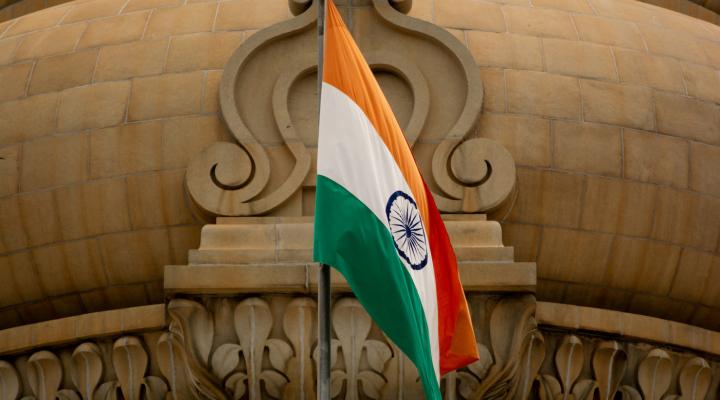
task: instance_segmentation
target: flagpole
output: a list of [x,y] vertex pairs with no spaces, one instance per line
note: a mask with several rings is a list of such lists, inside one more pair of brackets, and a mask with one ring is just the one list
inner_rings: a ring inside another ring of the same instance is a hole
[[[320,264],[318,275],[318,329],[319,365],[317,379],[317,399],[322,400],[330,400],[330,290],[330,266],[326,264]],[[325,19],[326,9],[325,0],[318,0],[318,72],[317,76],[318,96],[318,121],[319,123],[324,56],[324,47]]]

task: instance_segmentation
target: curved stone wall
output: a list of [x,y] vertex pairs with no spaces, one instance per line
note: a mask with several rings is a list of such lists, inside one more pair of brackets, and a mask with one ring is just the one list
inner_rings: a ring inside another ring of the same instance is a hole
[[[720,276],[720,181],[715,173],[720,167],[720,27],[649,5],[623,0],[510,0],[506,2],[446,0],[434,3],[417,1],[411,14],[450,29],[473,53],[485,88],[484,109],[477,135],[501,141],[513,154],[518,165],[519,195],[510,214],[500,213],[506,244],[515,246],[520,260],[538,260],[538,295],[541,300],[596,306],[673,319],[720,330],[720,292],[712,285]],[[193,218],[183,187],[184,167],[204,145],[229,137],[217,114],[217,88],[224,64],[233,50],[256,30],[290,17],[286,1],[239,0],[179,3],[175,0],[95,0],[67,3],[0,24],[0,284],[0,328],[87,312],[163,301],[162,269],[165,264],[185,264],[188,249],[197,248],[200,222]]]

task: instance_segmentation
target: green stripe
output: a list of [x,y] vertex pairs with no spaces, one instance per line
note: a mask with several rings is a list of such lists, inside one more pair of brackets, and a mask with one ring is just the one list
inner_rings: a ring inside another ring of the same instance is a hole
[[427,325],[421,302],[411,277],[399,258],[393,244],[393,239],[386,227],[368,207],[340,185],[324,176],[317,175],[317,183],[314,234],[314,261],[331,265],[343,274],[359,301],[377,324],[394,343],[402,350],[417,367],[428,399],[441,399],[440,392],[433,367]]

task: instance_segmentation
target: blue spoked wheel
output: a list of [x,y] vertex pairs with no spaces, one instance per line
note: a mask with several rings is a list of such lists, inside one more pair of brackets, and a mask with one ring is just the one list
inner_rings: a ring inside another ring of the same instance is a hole
[[428,244],[425,231],[417,205],[413,198],[404,192],[400,191],[396,191],[389,198],[386,208],[386,214],[396,249],[399,255],[415,270],[419,270],[425,267],[428,261]]

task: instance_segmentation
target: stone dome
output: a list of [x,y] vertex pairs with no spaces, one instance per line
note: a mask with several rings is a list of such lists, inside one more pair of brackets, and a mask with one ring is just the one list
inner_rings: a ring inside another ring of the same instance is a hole
[[[505,244],[515,246],[518,260],[538,262],[538,300],[601,307],[671,319],[720,330],[720,247],[720,27],[652,5],[626,0],[415,0],[410,15],[445,27],[467,46],[475,59],[484,89],[483,109],[476,135],[499,141],[510,150],[518,166],[518,195],[512,207],[490,216],[502,221]],[[194,216],[183,182],[188,161],[209,143],[230,138],[218,112],[218,87],[223,67],[233,51],[256,30],[292,17],[285,0],[180,1],[174,0],[77,0],[0,23],[0,328],[75,314],[163,301],[163,266],[187,263],[187,250],[197,248],[202,221]]]

